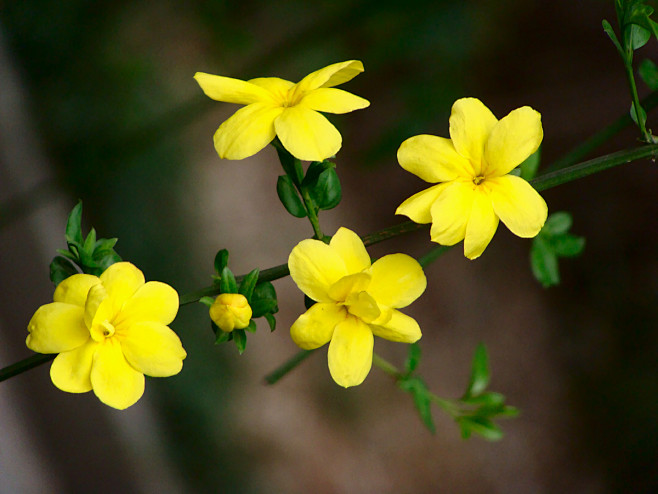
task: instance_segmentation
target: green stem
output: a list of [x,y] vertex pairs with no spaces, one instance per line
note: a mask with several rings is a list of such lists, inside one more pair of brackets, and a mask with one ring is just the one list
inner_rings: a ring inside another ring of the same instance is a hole
[[372,361],[373,365],[377,367],[383,371],[397,381],[403,377],[402,373],[392,364],[375,353],[373,356]]
[[420,258],[418,260],[419,264],[424,268],[450,250],[454,246],[445,246],[441,245],[436,247]]
[[642,112],[642,108],[640,105],[639,97],[634,76],[632,64],[631,60],[625,58],[624,64],[627,78],[630,88],[632,102],[635,112],[637,123],[641,132],[643,141],[647,143],[654,143],[653,138],[646,128],[646,118]]
[[271,385],[277,382],[289,372],[296,367],[313,353],[316,351],[314,350],[302,350],[296,354],[272,372],[265,376],[265,383]]
[[58,355],[54,354],[36,354],[4,368],[0,369],[0,382],[31,369],[41,365],[54,359]]
[[304,186],[296,186],[301,196],[307,211],[308,217],[314,231],[314,236],[316,239],[324,241],[324,236],[321,230],[319,223],[319,219],[317,213],[318,211],[316,206],[310,196],[309,192]]

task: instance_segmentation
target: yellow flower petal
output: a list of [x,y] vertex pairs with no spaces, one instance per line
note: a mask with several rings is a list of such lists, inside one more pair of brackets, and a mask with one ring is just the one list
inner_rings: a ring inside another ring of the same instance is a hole
[[348,275],[340,279],[330,287],[328,292],[331,299],[337,302],[344,302],[351,293],[358,293],[366,290],[370,284],[371,276],[366,273],[361,272],[349,275]]
[[136,322],[145,321],[157,322],[166,325],[170,324],[174,319],[177,313],[179,306],[179,299],[177,291],[167,284],[155,281],[151,281],[146,283],[139,288],[131,298],[127,300],[120,313],[118,314],[113,323],[119,329],[122,324],[130,325]]
[[303,94],[309,91],[323,87],[327,88],[337,86],[350,80],[360,74],[364,69],[362,62],[353,60],[333,64],[313,72],[302,79],[296,86],[295,91],[299,94]]
[[214,75],[201,72],[196,72],[194,78],[207,96],[215,100],[230,103],[234,103],[247,105],[253,103],[261,101],[272,101],[272,95],[265,89],[255,84],[241,80],[227,77]]
[[317,302],[334,302],[329,295],[329,288],[337,281],[348,274],[345,263],[336,250],[319,240],[308,239],[302,241],[293,248],[288,260],[289,269],[292,278],[302,292]]
[[458,153],[469,160],[473,166],[475,175],[480,175],[482,156],[489,136],[497,120],[491,111],[479,100],[475,98],[463,98],[456,101],[453,105],[450,120],[450,134],[454,147]]
[[384,256],[376,261],[369,270],[372,279],[367,291],[379,304],[389,307],[398,308],[406,307],[419,297],[426,290],[427,282],[422,267],[414,258],[404,254],[393,254]]
[[402,143],[397,153],[397,158],[402,168],[417,176],[428,183],[448,182],[462,176],[472,176],[473,170],[470,162],[456,151],[451,140],[431,135],[417,135],[406,140]]
[[466,227],[470,215],[475,194],[472,183],[464,182],[450,182],[440,193],[431,208],[432,224],[430,232],[432,241],[445,245],[453,245],[460,241],[465,237]]
[[450,183],[441,183],[415,194],[403,202],[396,210],[396,214],[406,216],[416,223],[423,224],[432,222],[431,208],[443,189],[450,185]]
[[121,349],[128,363],[136,370],[144,374],[155,377],[167,377],[177,374],[181,371],[184,359],[187,355],[178,336],[168,326],[155,322],[141,322],[132,325],[128,334],[120,339]]
[[488,193],[482,190],[478,190],[474,197],[472,208],[466,230],[464,242],[464,253],[467,258],[472,259],[479,257],[486,248],[491,240],[497,228],[499,220],[494,211],[491,198]]
[[335,127],[321,114],[302,105],[285,108],[274,122],[276,133],[283,145],[292,155],[301,160],[312,161],[321,161],[334,155],[338,152],[342,144],[342,137]]
[[73,350],[61,353],[56,357],[51,366],[50,371],[51,380],[57,388],[67,392],[78,393],[88,392],[93,388],[90,379],[93,357],[99,344],[90,339],[87,343]]
[[537,150],[543,138],[543,132],[540,113],[531,108],[526,106],[514,110],[501,120],[493,127],[485,148],[485,160],[487,165],[486,176],[501,176],[507,174]]
[[291,82],[277,77],[263,77],[249,80],[248,82],[263,88],[269,92],[275,97],[275,101],[281,100],[282,102],[287,96],[288,92],[295,84]]
[[124,356],[117,338],[108,338],[103,344],[99,344],[93,359],[90,377],[94,393],[102,402],[114,408],[122,410],[136,403],[143,394],[145,380],[143,374],[129,365]]
[[367,252],[363,243],[359,236],[354,232],[342,226],[334,235],[331,240],[329,245],[341,258],[344,262],[348,273],[358,273],[370,267],[371,263],[370,257]]
[[142,272],[135,266],[128,262],[119,262],[110,266],[101,274],[100,279],[112,304],[112,313],[115,314],[119,312],[126,301],[134,295],[138,288],[144,285],[145,280]]
[[369,324],[374,335],[390,341],[407,343],[411,343],[415,342],[421,338],[422,334],[419,326],[415,319],[396,310],[393,310],[390,318],[387,323],[379,325],[373,324]]
[[58,353],[74,349],[84,344],[90,337],[89,332],[84,323],[84,309],[77,305],[59,302],[54,302],[39,307],[28,324],[28,334],[26,342],[27,347],[38,353]]
[[369,323],[379,319],[382,313],[375,299],[368,293],[364,291],[352,293],[347,297],[345,304],[349,313],[358,318],[364,322]]
[[346,113],[365,108],[370,105],[369,101],[365,99],[343,90],[332,88],[319,88],[306,94],[299,103],[309,108],[316,111],[338,114]]
[[315,349],[327,343],[331,340],[335,326],[347,318],[347,311],[342,307],[333,303],[317,303],[312,306],[302,315],[295,321],[291,327],[291,337],[296,344],[303,349],[310,350]]
[[284,110],[269,103],[254,103],[239,110],[221,125],[214,135],[214,144],[219,156],[224,159],[239,160],[254,155],[270,143],[276,135],[274,121]]
[[105,324],[112,322],[116,313],[113,310],[113,302],[109,297],[105,288],[102,284],[96,284],[90,289],[85,307],[84,317],[84,321],[93,339],[100,342],[104,340]]
[[87,274],[75,274],[60,282],[55,291],[53,298],[55,302],[62,302],[79,306],[84,308],[89,290],[93,285],[100,283],[100,279],[95,276]]
[[362,383],[371,370],[374,340],[372,331],[365,323],[354,317],[349,317],[336,325],[328,350],[328,365],[332,377],[337,384],[344,387],[356,386]]
[[512,174],[486,181],[491,191],[491,195],[494,211],[511,232],[520,237],[531,238],[537,235],[545,223],[548,212],[547,206],[544,200],[534,188],[528,182]]

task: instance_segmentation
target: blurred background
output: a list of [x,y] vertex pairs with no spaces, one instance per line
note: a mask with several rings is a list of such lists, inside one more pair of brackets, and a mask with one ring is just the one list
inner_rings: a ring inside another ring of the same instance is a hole
[[[460,96],[478,96],[499,117],[526,104],[542,112],[545,134],[542,159],[545,166],[630,108],[621,60],[600,27],[603,17],[615,24],[613,1],[596,0],[385,0],[279,1],[9,0],[0,4],[0,367],[31,355],[24,344],[27,322],[38,306],[53,300],[47,264],[64,242],[65,217],[78,199],[84,200],[84,231],[93,225],[102,237],[119,237],[118,252],[143,270],[147,279],[169,282],[182,294],[210,284],[214,254],[228,247],[234,273],[281,264],[297,241],[313,235],[309,225],[286,214],[278,202],[274,186],[281,171],[272,147],[242,162],[220,161],[212,145],[212,133],[237,107],[206,99],[192,78],[196,70],[241,78],[277,76],[294,81],[330,63],[359,58],[367,70],[343,88],[372,101],[369,109],[333,118],[345,140],[337,161],[344,192],[343,203],[320,217],[326,233],[345,225],[362,235],[403,221],[393,216],[396,206],[426,185],[397,165],[395,153],[402,140],[423,132],[447,137],[450,106]],[[646,159],[545,192],[550,211],[569,210],[574,216],[574,232],[588,239],[582,258],[561,262],[562,286],[545,290],[531,277],[528,241],[513,237],[502,225],[482,259],[472,262],[457,247],[428,268],[429,290],[408,310],[423,327],[421,374],[438,395],[457,398],[466,387],[473,350],[482,340],[490,351],[492,386],[523,412],[519,418],[500,422],[507,434],[500,443],[460,439],[456,424],[436,410],[437,435],[425,431],[409,398],[376,368],[358,388],[343,390],[330,380],[324,348],[275,386],[264,386],[262,377],[296,352],[287,328],[304,309],[302,297],[289,279],[276,282],[281,310],[274,334],[262,323],[241,357],[232,344],[214,347],[206,310],[199,304],[182,308],[174,325],[188,353],[182,373],[169,379],[148,379],[144,398],[123,413],[104,406],[92,394],[63,394],[50,383],[47,364],[0,384],[0,493],[403,493],[562,493],[657,492],[658,335],[658,244],[655,164]],[[432,247],[426,229],[372,248],[373,256],[400,251],[420,256]],[[639,133],[630,128],[596,151],[595,156],[636,145]],[[401,365],[407,348],[378,339],[375,351]],[[637,56],[657,59],[654,39]]]

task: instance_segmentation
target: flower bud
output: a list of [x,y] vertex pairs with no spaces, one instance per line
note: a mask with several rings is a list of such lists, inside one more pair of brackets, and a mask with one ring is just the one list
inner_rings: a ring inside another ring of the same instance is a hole
[[230,332],[236,329],[244,329],[249,325],[252,315],[252,310],[245,296],[241,294],[231,293],[223,293],[218,296],[209,311],[210,317],[217,326],[224,332]]

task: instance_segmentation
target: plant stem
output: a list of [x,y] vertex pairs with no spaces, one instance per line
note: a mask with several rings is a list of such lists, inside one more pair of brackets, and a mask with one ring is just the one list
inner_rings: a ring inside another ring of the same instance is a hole
[[311,224],[314,231],[314,236],[316,239],[324,241],[324,236],[322,232],[320,227],[318,215],[318,211],[316,206],[312,200],[308,191],[305,187],[296,185],[299,192],[306,208],[308,214],[308,218]]
[[624,64],[626,74],[630,89],[632,102],[635,113],[636,119],[642,135],[642,140],[647,143],[650,144],[654,142],[652,135],[648,131],[646,127],[646,118],[641,107],[633,71],[632,63],[630,59],[625,59]]
[[397,381],[402,377],[402,373],[392,364],[375,353],[374,352],[372,360],[373,365],[377,367],[393,378]]
[[314,350],[302,350],[296,354],[285,362],[272,372],[265,376],[264,380],[267,384],[271,385],[277,382],[289,372],[296,367],[313,353],[316,351]]
[[4,368],[0,369],[0,382],[50,361],[54,359],[57,355],[55,354],[36,354]]

